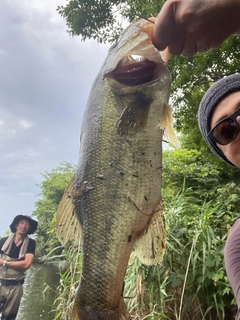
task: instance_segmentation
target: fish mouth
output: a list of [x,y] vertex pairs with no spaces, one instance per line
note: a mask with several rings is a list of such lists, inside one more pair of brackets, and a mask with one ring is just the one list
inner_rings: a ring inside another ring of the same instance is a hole
[[134,86],[144,84],[152,81],[156,79],[156,71],[158,64],[143,57],[139,57],[135,58],[131,56],[125,57],[119,62],[117,66],[112,72],[112,77],[117,81],[122,84],[126,86]]

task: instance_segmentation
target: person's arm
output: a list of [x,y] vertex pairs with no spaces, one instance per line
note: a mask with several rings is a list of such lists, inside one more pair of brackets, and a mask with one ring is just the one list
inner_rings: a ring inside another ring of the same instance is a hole
[[[25,257],[23,260],[15,260],[17,261],[11,260],[6,260],[6,267],[18,270],[26,270],[30,268],[33,262],[34,257],[35,253],[36,244],[35,240],[31,239],[29,239],[29,243]],[[4,260],[2,259],[0,259],[0,267],[4,265]]]
[[224,249],[224,258],[227,275],[233,291],[235,296],[238,307],[238,313],[239,315],[240,307],[240,218],[238,218],[231,229],[231,230]]
[[1,254],[1,250],[4,243],[7,239],[7,237],[4,237],[0,239],[0,252]]
[[204,52],[214,48],[218,48],[226,38],[233,34],[240,34],[240,0],[167,0],[163,6],[159,14],[156,19],[153,31],[153,44],[162,52],[167,46],[171,55],[182,55],[189,57],[198,52]]
[[[12,261],[6,261],[6,267],[18,270],[26,270],[30,268],[33,262],[34,256],[32,253],[27,253],[24,260]],[[4,260],[0,259],[0,266],[2,267],[4,264]]]

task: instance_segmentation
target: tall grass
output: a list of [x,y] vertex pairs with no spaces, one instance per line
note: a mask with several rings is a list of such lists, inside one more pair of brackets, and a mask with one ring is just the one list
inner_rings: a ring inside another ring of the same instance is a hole
[[212,320],[233,319],[235,312],[235,304],[225,272],[223,260],[223,248],[233,219],[226,208],[226,203],[224,204],[220,201],[214,201],[203,202],[192,190],[188,188],[165,204],[165,216],[167,224],[167,250],[161,266],[157,265],[150,267],[143,266],[134,258],[128,268],[125,281],[125,294],[133,298],[125,300],[133,314],[140,319],[203,320],[201,319]]
[[[221,189],[215,193],[216,201],[208,200],[204,202],[201,195],[197,195],[190,188],[169,199],[165,199],[165,215],[167,226],[167,250],[161,265],[148,267],[140,263],[133,252],[127,269],[125,280],[124,298],[134,320],[158,320],[162,319],[177,320],[233,320],[236,308],[235,303],[225,272],[223,260],[223,249],[229,230],[235,217],[230,213],[236,209],[234,203],[236,196],[228,201],[222,201],[225,196],[225,190]],[[59,296],[55,302],[56,309],[58,313],[55,319],[68,320],[69,314],[80,277],[81,253],[69,249],[67,258],[70,262],[70,268],[62,274],[59,288]]]
[[76,293],[81,275],[82,256],[80,246],[78,248],[70,246],[63,251],[62,255],[57,258],[60,258],[66,260],[69,262],[67,269],[60,270],[60,279],[58,287],[56,288],[58,295],[54,302],[53,309],[55,312],[55,316],[53,320],[71,320],[71,313]]

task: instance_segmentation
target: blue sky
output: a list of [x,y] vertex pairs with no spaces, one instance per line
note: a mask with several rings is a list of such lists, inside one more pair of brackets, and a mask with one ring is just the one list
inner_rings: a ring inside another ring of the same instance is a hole
[[83,113],[91,86],[107,54],[109,45],[101,45],[92,40],[81,42],[80,37],[71,37],[66,31],[65,21],[56,10],[57,6],[66,4],[66,0],[0,0],[0,7],[0,205],[0,237],[7,231],[12,220],[17,214],[31,214],[40,191],[38,185],[42,180],[41,173],[50,172],[61,162],[65,161],[73,163],[77,163],[78,158],[80,130]]

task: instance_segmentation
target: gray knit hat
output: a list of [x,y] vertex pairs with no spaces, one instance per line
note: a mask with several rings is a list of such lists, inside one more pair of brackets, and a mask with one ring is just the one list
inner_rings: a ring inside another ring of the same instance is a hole
[[209,133],[212,114],[215,108],[219,102],[229,94],[236,91],[240,91],[240,73],[236,73],[238,74],[233,74],[225,77],[213,84],[207,91],[203,97],[200,103],[198,111],[198,122],[201,133],[206,142],[209,147],[213,152],[227,163],[235,167],[235,165],[227,159],[223,153],[211,139],[206,135]]

